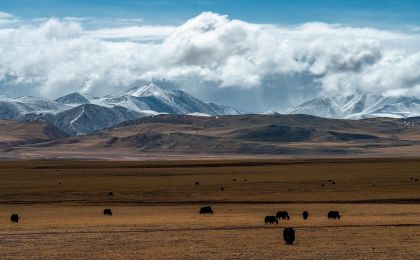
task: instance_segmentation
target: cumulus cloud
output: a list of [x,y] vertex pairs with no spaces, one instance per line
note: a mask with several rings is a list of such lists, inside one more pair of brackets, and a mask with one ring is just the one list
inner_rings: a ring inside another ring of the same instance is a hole
[[[295,26],[285,26],[266,24],[254,24],[232,19],[227,16],[205,12],[179,26],[141,25],[141,21],[124,26],[87,29],[83,19],[70,18],[41,20],[37,23],[29,21],[22,22],[17,26],[7,26],[6,22],[0,29],[0,88],[13,92],[54,97],[74,91],[88,92],[94,94],[105,94],[117,92],[141,82],[165,80],[194,93],[213,93],[211,99],[215,102],[216,93],[231,93],[233,89],[247,93],[257,92],[273,94],[273,88],[279,96],[279,102],[290,98],[293,92],[330,94],[379,91],[391,95],[420,95],[420,48],[418,44],[420,37],[415,31],[403,32],[388,31],[371,28],[356,28],[340,25],[320,23],[311,23]],[[12,15],[0,13],[0,20],[17,19]],[[279,104],[268,104],[262,109],[279,107]]]

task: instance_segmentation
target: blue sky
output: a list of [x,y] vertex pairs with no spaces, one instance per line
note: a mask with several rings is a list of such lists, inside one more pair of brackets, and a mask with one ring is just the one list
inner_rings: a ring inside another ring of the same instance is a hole
[[344,1],[330,0],[315,1],[311,0],[296,0],[290,1],[270,0],[132,0],[0,0],[0,11],[12,13],[21,18],[48,17],[64,17],[68,16],[81,17],[122,18],[142,18],[146,24],[180,24],[186,20],[204,11],[210,11],[222,14],[227,14],[232,18],[258,23],[297,24],[312,21],[320,21],[330,23],[339,23],[357,26],[392,27],[400,27],[419,24],[420,12],[420,0],[348,0]]

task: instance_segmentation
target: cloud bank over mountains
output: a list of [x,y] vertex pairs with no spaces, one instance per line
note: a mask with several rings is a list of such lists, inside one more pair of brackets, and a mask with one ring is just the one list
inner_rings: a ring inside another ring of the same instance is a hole
[[93,21],[80,18],[21,20],[10,14],[0,13],[0,91],[9,95],[34,95],[52,98],[76,91],[98,95],[121,92],[141,82],[164,81],[211,101],[222,99],[242,109],[254,99],[257,110],[276,109],[283,103],[289,105],[296,104],[311,96],[379,92],[386,95],[395,96],[401,95],[420,96],[420,33],[415,31],[389,31],[371,28],[355,28],[342,25],[319,23],[310,23],[293,26],[283,26],[271,24],[254,24],[232,19],[227,16],[207,12],[199,15],[178,26],[143,25],[142,21],[117,21],[99,26],[88,26]]

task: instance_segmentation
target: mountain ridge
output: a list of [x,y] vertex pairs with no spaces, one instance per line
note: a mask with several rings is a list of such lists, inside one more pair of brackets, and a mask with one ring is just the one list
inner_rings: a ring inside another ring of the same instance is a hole
[[70,135],[81,135],[90,133],[103,128],[106,128],[119,123],[137,118],[162,114],[175,114],[179,115],[186,114],[209,116],[235,114],[240,114],[241,112],[233,108],[213,103],[206,103],[182,91],[169,89],[158,86],[153,83],[150,83],[143,86],[133,88],[121,94],[109,95],[102,97],[93,97],[86,94],[75,92],[66,95],[53,100],[42,98],[33,97],[5,98],[0,99],[0,119],[22,121],[45,120],[55,125],[65,132]]
[[366,94],[356,94],[345,96],[338,96],[315,98],[307,101],[297,106],[288,108],[279,113],[292,114],[306,114],[328,118],[345,119],[358,119],[378,117],[404,118],[420,116],[420,99],[408,96],[394,97],[385,96],[377,93],[370,93]]

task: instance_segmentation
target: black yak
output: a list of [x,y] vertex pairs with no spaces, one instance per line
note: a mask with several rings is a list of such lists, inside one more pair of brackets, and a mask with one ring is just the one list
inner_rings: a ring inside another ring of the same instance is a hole
[[274,223],[278,224],[278,220],[277,220],[276,216],[266,216],[264,220],[265,224],[274,224]]
[[112,210],[110,209],[104,209],[103,214],[106,215],[112,216]]
[[309,215],[308,211],[304,211],[302,214],[303,219],[306,220],[308,219]]
[[202,207],[199,212],[199,214],[213,214],[213,211],[211,207],[209,206],[205,206],[207,207]]
[[340,216],[339,211],[329,211],[328,214],[328,219],[340,219]]
[[10,220],[12,221],[10,222],[18,223],[19,222],[19,218],[18,214],[12,214]]
[[276,218],[279,219],[288,220],[290,219],[289,215],[287,211],[278,211],[276,214]]
[[295,239],[295,230],[292,228],[288,227],[283,230],[283,238],[286,244],[288,244],[292,245],[294,243]]

